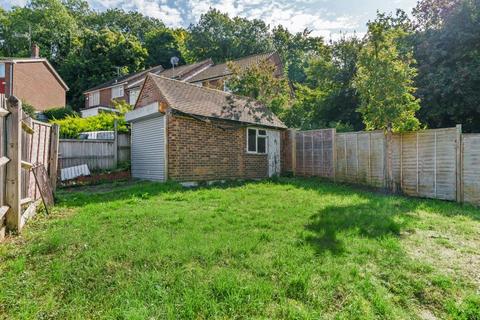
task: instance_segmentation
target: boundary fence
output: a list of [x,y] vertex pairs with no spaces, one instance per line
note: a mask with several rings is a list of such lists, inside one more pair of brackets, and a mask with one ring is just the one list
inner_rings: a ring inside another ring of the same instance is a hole
[[0,98],[0,240],[4,238],[6,232],[20,232],[28,219],[34,215],[41,196],[36,184],[31,170],[33,166],[43,165],[49,174],[54,189],[56,184],[59,126],[47,124],[31,119],[22,109],[22,103],[15,97],[11,97],[7,100]]
[[327,178],[337,181],[372,186],[394,192],[400,192],[412,196],[473,203],[480,206],[480,134],[462,134],[461,124],[453,128],[434,129],[388,135],[382,131],[337,133],[334,129],[325,129],[306,131],[289,130],[287,137],[290,142],[285,144],[290,150],[285,153],[292,158],[285,162],[292,165],[286,169],[299,176],[315,176]]

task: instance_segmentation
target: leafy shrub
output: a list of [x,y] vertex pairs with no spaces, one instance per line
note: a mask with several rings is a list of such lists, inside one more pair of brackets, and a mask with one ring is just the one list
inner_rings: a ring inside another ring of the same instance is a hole
[[118,132],[124,133],[128,131],[127,125],[125,120],[123,116],[111,113],[102,113],[98,115],[86,118],[82,118],[76,115],[68,116],[63,119],[57,120],[53,120],[52,123],[57,123],[60,127],[60,134],[61,138],[77,138],[79,134],[83,132],[94,131],[103,131],[114,130],[114,123],[116,119],[118,123]]
[[78,114],[69,106],[65,106],[67,107],[62,108],[64,107],[55,108],[48,110],[44,111],[43,113],[49,121],[50,120],[58,120],[66,118],[68,116],[73,116]]

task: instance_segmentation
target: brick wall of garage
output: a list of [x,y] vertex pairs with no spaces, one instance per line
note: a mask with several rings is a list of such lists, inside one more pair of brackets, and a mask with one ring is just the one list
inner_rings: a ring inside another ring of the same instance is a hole
[[247,179],[264,178],[268,176],[268,162],[267,155],[247,154],[246,149],[246,128],[226,121],[214,120],[207,122],[183,116],[169,115],[168,120],[168,175],[170,179],[177,181],[203,181],[237,179]]

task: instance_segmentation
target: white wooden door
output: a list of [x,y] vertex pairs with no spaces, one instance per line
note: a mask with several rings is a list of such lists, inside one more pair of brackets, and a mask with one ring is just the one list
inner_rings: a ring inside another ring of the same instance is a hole
[[268,143],[268,166],[269,164],[268,173],[269,177],[275,176],[280,174],[281,163],[280,162],[281,157],[280,152],[280,132],[275,130],[267,130],[268,139],[267,137]]

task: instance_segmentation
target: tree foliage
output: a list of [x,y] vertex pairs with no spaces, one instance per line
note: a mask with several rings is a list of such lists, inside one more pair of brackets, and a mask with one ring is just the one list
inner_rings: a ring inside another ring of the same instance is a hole
[[[427,16],[427,21],[421,20],[426,29],[418,31],[415,35],[415,57],[418,62],[419,75],[416,80],[416,84],[419,88],[417,94],[422,101],[422,108],[419,113],[419,118],[431,127],[450,127],[461,123],[465,132],[480,132],[480,2],[476,0],[463,0],[461,1],[448,1],[445,8],[441,7],[443,2],[436,3],[435,7],[429,8],[430,1],[421,1],[422,7],[428,12],[434,12],[430,15],[424,14],[417,18],[425,19]],[[453,8],[451,3],[457,3]],[[440,15],[441,19],[436,17]]]
[[228,69],[232,72],[232,76],[228,79],[227,84],[228,89],[233,93],[255,99],[262,102],[267,106],[275,113],[280,116],[288,109],[291,103],[291,91],[287,80],[284,77],[278,78],[274,76],[275,66],[267,60],[260,61],[258,65],[254,65],[247,68],[242,68],[233,62],[228,62]]
[[94,85],[102,83],[118,76],[118,74],[126,74],[144,69],[147,51],[141,44],[135,36],[108,29],[103,29],[99,31],[87,30],[80,36],[76,40],[76,49],[71,51],[59,69],[65,80],[72,88],[68,95],[72,105],[83,106],[83,96],[82,92]]
[[100,113],[99,115],[86,118],[82,118],[76,115],[68,116],[62,119],[50,121],[60,126],[60,134],[61,138],[78,138],[79,134],[83,132],[108,130],[113,131],[115,121],[117,121],[117,128],[119,132],[128,132],[127,125],[123,116],[112,113]]
[[199,22],[189,27],[189,34],[185,41],[186,48],[193,56],[197,60],[211,58],[215,62],[222,62],[232,60],[253,54],[267,52],[273,50],[271,39],[269,35],[269,27],[260,19],[249,20],[245,18],[235,17],[231,18],[226,14],[215,9],[211,9],[206,13],[201,15]]
[[354,84],[359,94],[360,100],[359,111],[362,115],[363,121],[368,130],[380,129],[398,131],[418,129],[420,124],[414,113],[420,109],[419,100],[414,97],[415,90],[413,80],[416,74],[416,70],[413,66],[414,61],[411,53],[405,53],[401,56],[398,47],[398,40],[405,36],[405,32],[400,28],[386,28],[383,23],[377,21],[369,24],[368,40],[360,52]]

